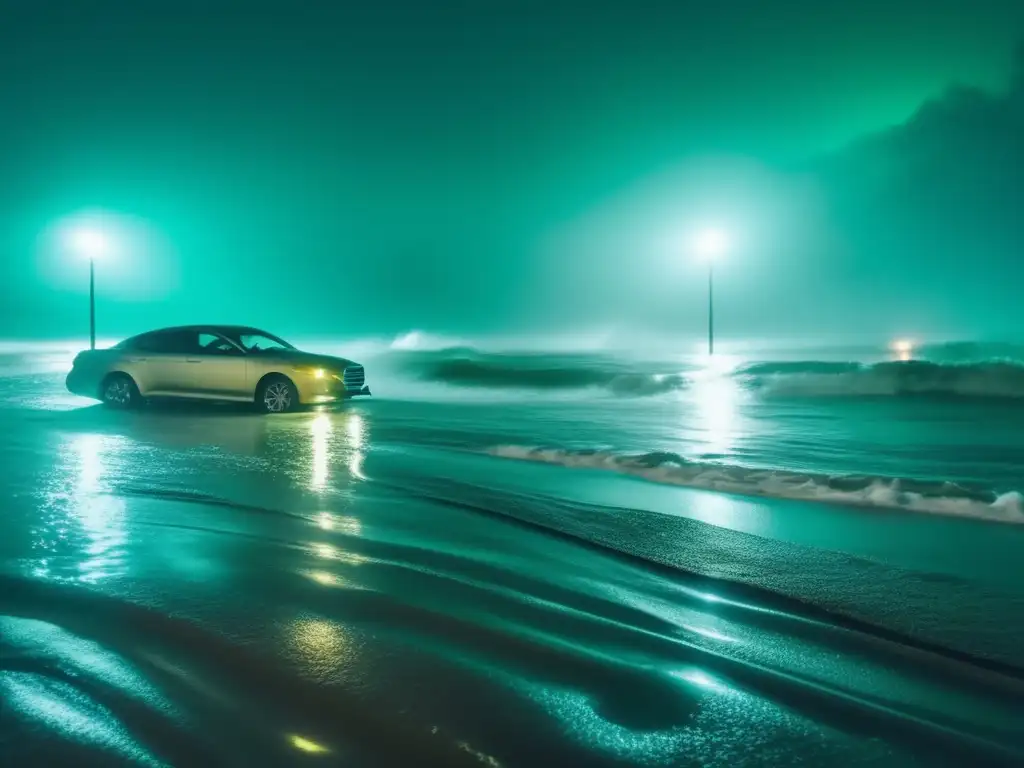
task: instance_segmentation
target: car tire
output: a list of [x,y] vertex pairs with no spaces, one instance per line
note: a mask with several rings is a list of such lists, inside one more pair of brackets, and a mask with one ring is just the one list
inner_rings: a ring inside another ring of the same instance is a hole
[[269,414],[274,413],[283,413],[295,410],[299,404],[298,392],[293,382],[283,375],[272,375],[264,378],[258,387],[255,400],[255,405],[261,412]]
[[141,396],[137,386],[132,377],[124,373],[114,373],[105,378],[101,387],[100,399],[104,405],[121,410],[126,410],[138,406],[141,402]]

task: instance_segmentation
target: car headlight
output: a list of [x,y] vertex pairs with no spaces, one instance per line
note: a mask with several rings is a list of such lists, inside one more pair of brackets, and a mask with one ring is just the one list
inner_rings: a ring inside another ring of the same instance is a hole
[[328,373],[324,368],[308,366],[297,366],[293,369],[300,373],[311,376],[316,379],[323,379],[327,377]]

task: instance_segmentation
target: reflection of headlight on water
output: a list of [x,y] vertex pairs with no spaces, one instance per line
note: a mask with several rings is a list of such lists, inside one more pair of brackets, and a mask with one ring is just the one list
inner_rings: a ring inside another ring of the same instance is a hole
[[347,423],[347,432],[349,440],[349,446],[356,449],[360,448],[364,444],[366,430],[364,420],[360,415],[354,413],[349,416]]
[[307,616],[293,621],[285,625],[283,639],[288,649],[289,656],[299,661],[309,674],[315,677],[331,677],[345,668],[350,668],[358,663],[359,647],[344,625],[317,616]]
[[335,548],[328,544],[315,544],[313,547],[314,551],[319,557],[326,558],[332,558],[336,552]]
[[330,417],[326,414],[319,414],[311,421],[310,428],[312,436],[312,461],[310,485],[313,490],[322,490],[327,483],[329,474],[329,440],[332,427]]
[[345,586],[344,580],[332,573],[325,571],[309,571],[304,574],[313,581],[323,586],[329,586],[340,587]]
[[358,554],[341,550],[329,544],[323,543],[313,544],[313,551],[318,557],[335,560],[353,565],[358,565],[366,562],[366,558]]
[[669,673],[674,677],[684,680],[687,682],[705,689],[720,692],[726,692],[730,690],[726,685],[702,671],[696,668]]
[[359,536],[362,532],[362,527],[361,523],[357,518],[349,516],[335,516],[328,512],[320,512],[317,517],[317,523],[319,527],[325,530],[335,530],[348,535]]
[[357,451],[351,458],[348,465],[350,474],[360,480],[366,480],[368,479],[362,471],[362,465],[364,458],[363,454]]
[[693,626],[694,625],[682,624],[682,628],[701,636],[711,639],[726,642],[737,642],[736,638],[725,635],[709,628]]
[[293,734],[289,736],[289,740],[293,746],[301,751],[313,754],[321,754],[329,751],[326,747],[314,741],[298,735]]

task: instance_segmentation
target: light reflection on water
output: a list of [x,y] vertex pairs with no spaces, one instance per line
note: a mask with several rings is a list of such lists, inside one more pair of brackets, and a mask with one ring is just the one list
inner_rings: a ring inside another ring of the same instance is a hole
[[320,558],[334,560],[353,565],[360,565],[366,562],[368,559],[356,553],[346,551],[326,543],[316,543],[312,548],[314,553]]
[[[315,415],[310,423],[311,445],[310,486],[313,491],[323,493],[330,489],[330,474],[335,460],[347,463],[350,478],[366,480],[361,470],[363,454],[360,449],[367,437],[367,429],[362,417],[354,413],[340,415],[322,412]],[[317,514],[315,524],[326,533],[347,536],[361,536],[363,524],[354,516],[323,511]],[[311,550],[318,558],[331,561],[335,564],[360,565],[367,560],[362,556],[345,550],[329,542],[323,541],[311,544]],[[308,578],[323,587],[359,588],[354,584],[333,571],[318,568],[301,572]],[[335,430],[335,421],[340,422],[341,429]]]
[[313,581],[323,586],[341,587],[350,586],[347,582],[339,576],[333,573],[326,571],[318,570],[305,572],[306,576]]
[[331,676],[344,669],[352,667],[358,662],[358,645],[343,624],[319,616],[307,617],[298,618],[284,626],[284,641],[306,672],[316,678]]
[[697,491],[687,499],[689,505],[687,516],[715,526],[756,533],[765,527],[764,521],[759,518],[752,520],[749,504],[741,503],[732,497],[715,492]]
[[691,668],[676,672],[669,673],[674,677],[678,678],[706,690],[722,693],[729,692],[731,689],[722,682],[703,671],[697,668]]
[[[107,478],[111,463],[118,464],[118,455],[124,448],[124,439],[116,436],[96,434],[62,435],[53,477],[45,494],[35,548],[46,554],[38,562],[34,572],[36,576],[63,579],[73,579],[92,583],[123,572],[124,547],[127,536],[125,528],[125,500],[111,493]],[[68,554],[73,560],[73,569],[60,569],[55,562]]]
[[329,470],[330,448],[329,443],[332,430],[332,423],[329,415],[325,413],[320,413],[314,416],[310,424],[310,432],[312,437],[311,450],[311,473],[310,486],[312,490],[317,491],[323,490],[329,479]]
[[359,536],[362,532],[362,525],[358,518],[350,516],[338,515],[334,515],[328,512],[320,512],[317,517],[317,524],[322,530],[337,531],[346,535]]
[[722,457],[731,455],[739,427],[739,410],[744,394],[731,374],[739,362],[739,357],[724,355],[719,355],[705,361],[705,368],[693,376],[693,383],[689,393],[695,407],[696,422],[693,426],[704,453],[709,457]]
[[726,635],[706,627],[701,627],[689,624],[680,624],[682,628],[699,636],[718,641],[731,643],[738,642],[736,638]]
[[[350,476],[358,480],[367,480],[362,471],[364,456],[362,448],[368,439],[368,429],[364,419],[357,413],[338,414],[327,412],[321,412],[314,415],[309,425],[309,432],[311,437],[309,466],[310,470],[309,486],[311,490],[318,492],[326,491],[330,485],[331,473],[336,459],[346,464]],[[343,427],[336,433],[335,426]]]
[[297,749],[301,751],[313,754],[320,754],[329,752],[330,750],[321,744],[305,737],[295,734],[290,734],[289,739],[290,743]]
[[364,482],[368,478],[363,474],[362,469],[364,454],[361,449],[368,439],[368,429],[364,419],[359,414],[353,413],[348,416],[347,432],[348,438],[348,446],[351,451],[348,467],[350,475]]
[[363,418],[358,414],[353,413],[348,415],[347,424],[348,444],[350,448],[355,449],[361,448],[365,439],[366,427]]

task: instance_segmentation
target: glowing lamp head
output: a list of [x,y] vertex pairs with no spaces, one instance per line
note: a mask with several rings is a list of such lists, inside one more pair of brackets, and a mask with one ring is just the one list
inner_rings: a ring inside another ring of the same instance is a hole
[[707,260],[711,260],[715,259],[724,253],[728,244],[726,235],[723,231],[716,229],[705,229],[698,234],[695,240],[695,244],[698,255],[702,258]]
[[891,348],[901,362],[909,362],[912,358],[914,345],[912,341],[907,339],[899,339],[892,342]]
[[94,260],[104,254],[107,249],[107,241],[103,234],[98,230],[90,228],[82,228],[74,231],[71,235],[71,244],[75,251],[84,257],[90,260]]

